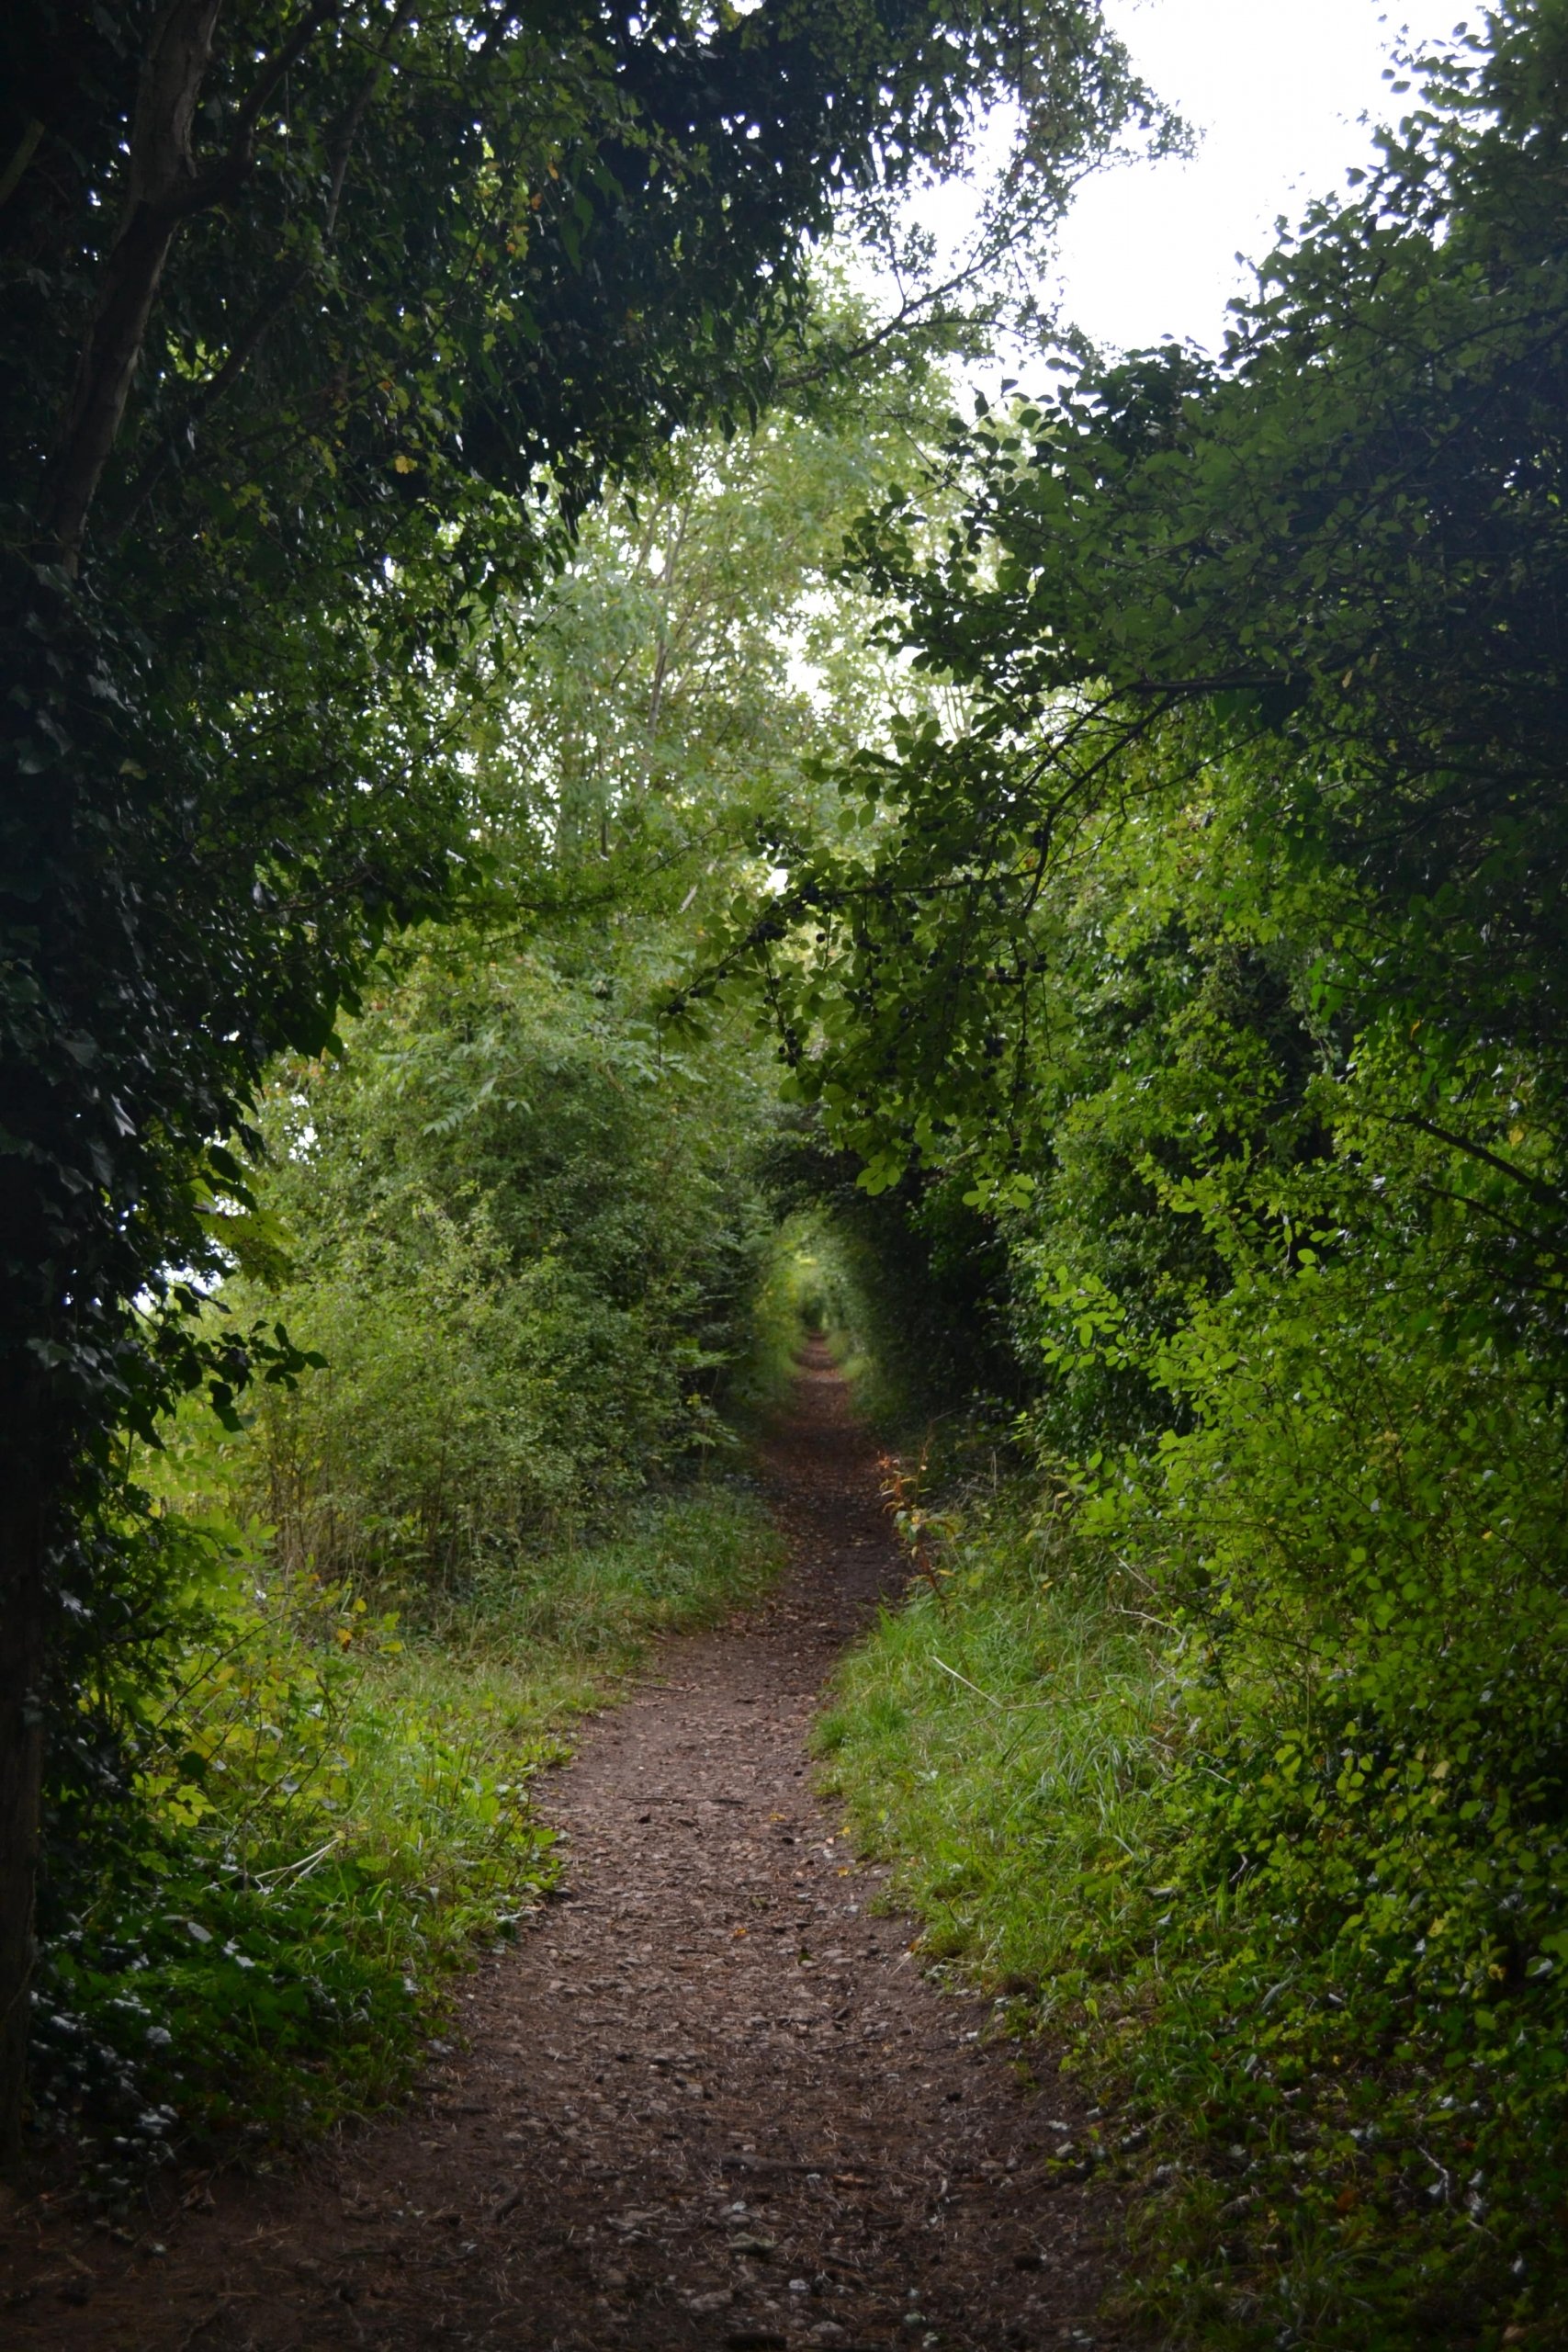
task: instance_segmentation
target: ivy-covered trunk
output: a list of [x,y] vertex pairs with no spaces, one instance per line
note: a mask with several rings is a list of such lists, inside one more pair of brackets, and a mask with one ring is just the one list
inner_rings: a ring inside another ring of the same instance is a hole
[[0,1448],[0,2162],[14,2163],[19,2153],[26,2085],[39,1835],[44,1728],[43,1694],[47,1476],[36,1443],[36,1413],[14,1395]]

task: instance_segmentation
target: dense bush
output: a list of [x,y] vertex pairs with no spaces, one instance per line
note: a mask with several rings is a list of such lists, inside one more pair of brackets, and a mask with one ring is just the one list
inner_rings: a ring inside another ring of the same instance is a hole
[[104,1693],[118,1768],[111,1818],[75,1822],[76,1840],[52,1838],[42,1906],[43,1956],[34,2010],[36,2122],[47,2142],[89,2141],[100,2194],[126,2193],[141,2165],[177,2145],[244,2132],[262,2144],[296,2138],[348,2108],[378,2103],[402,2084],[438,2003],[441,1980],[474,1934],[492,1934],[536,1900],[556,1874],[549,1837],[531,1813],[527,1782],[559,1749],[547,1725],[473,1694],[419,1690],[391,1625],[343,1589],[283,1579],[235,1525],[186,1523],[187,1609],[117,1708]]
[[281,1557],[331,1579],[366,1575],[423,1586],[473,1577],[490,1562],[514,1562],[540,1528],[576,1524],[726,1439],[716,1399],[724,1370],[740,1350],[770,1225],[752,1167],[764,1114],[760,1079],[741,1054],[672,1061],[624,1001],[632,955],[611,944],[562,951],[452,950],[419,964],[366,1011],[342,1060],[285,1076],[275,1097],[266,1213],[285,1237],[262,1301],[325,1365],[265,1402],[253,1428],[254,1500],[274,1526]]
[[1234,818],[1233,788],[1213,779],[1199,798],[1168,799],[1104,833],[1053,917],[1057,1057],[1043,1078],[1036,1184],[1008,1219],[1017,1346],[1036,1369],[1016,1441],[1037,1465],[1033,1503],[960,1508],[943,1593],[879,1636],[829,1731],[840,1774],[875,1836],[902,1851],[935,1949],[958,1951],[1077,2025],[1086,2061],[1134,2084],[1182,2167],[1157,2204],[1164,2253],[1148,2291],[1166,2317],[1224,2342],[1345,2345],[1489,2341],[1487,2324],[1558,2325],[1568,2304],[1555,2220],[1568,2174],[1562,2111],[1568,1947],[1568,1450],[1551,1331],[1515,1279],[1516,1194],[1541,1198],[1558,1180],[1536,1071],[1518,1052],[1430,1067],[1404,1023],[1348,1032],[1324,1007],[1334,947]]

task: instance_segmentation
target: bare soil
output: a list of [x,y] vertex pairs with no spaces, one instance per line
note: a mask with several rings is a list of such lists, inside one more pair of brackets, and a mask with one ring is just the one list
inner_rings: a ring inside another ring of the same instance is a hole
[[986,2038],[990,2011],[934,1986],[911,1954],[909,1924],[875,1908],[883,1872],[862,1865],[812,1788],[806,1740],[825,1673],[904,1572],[879,1502],[875,1456],[823,1351],[814,1351],[761,1466],[791,1559],[770,1600],[711,1635],[666,1644],[646,1682],[593,1723],[544,1801],[570,1840],[569,1890],[514,1950],[483,1962],[457,1997],[458,2020],[404,2110],[322,2146],[288,2177],[222,2175],[188,2183],[130,2246],[88,2224],[15,2207],[0,2222],[0,2339],[7,2352],[407,2352],[451,2346],[501,2352],[783,2352],[901,2345],[967,2352],[1122,2340],[1095,2315],[1105,2284],[1114,2192],[1046,2169],[1085,2116],[1048,2060]]

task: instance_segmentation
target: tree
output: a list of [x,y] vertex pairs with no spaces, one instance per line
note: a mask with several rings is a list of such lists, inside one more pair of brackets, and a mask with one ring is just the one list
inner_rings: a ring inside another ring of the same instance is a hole
[[69,1686],[71,1642],[101,1636],[117,1610],[112,1547],[85,1541],[116,1421],[147,1428],[173,1392],[205,1376],[221,1410],[254,1367],[288,1376],[287,1342],[197,1336],[211,1202],[244,1187],[231,1145],[267,1058],[285,1046],[318,1050],[386,927],[449,904],[465,868],[462,780],[430,682],[462,662],[507,585],[534,579],[607,469],[630,469],[686,417],[750,413],[799,347],[808,308],[804,254],[842,201],[882,201],[951,153],[988,101],[1020,92],[1047,203],[1077,159],[1143,104],[1089,0],[1044,0],[1022,14],[973,0],[618,10],[588,1],[410,0],[140,0],[120,11],[35,0],[8,28],[11,74],[0,129],[0,243],[8,292],[0,374],[6,466],[0,503],[0,627],[6,677],[0,916],[5,933],[0,1217],[6,1241],[0,1353],[0,2141],[17,2140],[45,1716]]
[[[879,607],[843,566],[852,518],[914,463],[938,453],[951,414],[952,389],[940,354],[922,346],[856,369],[785,391],[754,427],[678,435],[637,480],[584,517],[569,558],[546,587],[510,608],[485,657],[485,700],[469,713],[474,808],[500,915],[616,907],[690,912],[699,926],[763,868],[762,841],[781,827],[809,831],[825,793],[815,771],[852,747],[900,697],[902,676],[874,638]],[[821,322],[849,345],[867,323],[865,309],[825,288]]]
[[1339,876],[1343,926],[1329,978],[1348,1019],[1421,1021],[1454,1058],[1485,1037],[1541,1054],[1562,1119],[1564,925],[1568,544],[1562,502],[1568,282],[1559,190],[1568,14],[1522,0],[1452,55],[1426,62],[1426,102],[1384,145],[1382,166],[1345,200],[1324,203],[1265,266],[1217,363],[1175,345],[1075,374],[1060,393],[984,415],[951,453],[970,491],[952,529],[931,526],[916,496],[887,503],[860,538],[867,584],[898,601],[917,664],[953,684],[959,717],[912,727],[893,756],[866,756],[845,771],[845,792],[887,812],[874,858],[826,853],[796,862],[793,897],[763,911],[757,945],[785,933],[791,911],[824,934],[801,1014],[839,1007],[827,1052],[802,1064],[798,1083],[829,1097],[877,1182],[897,1171],[923,1119],[924,1148],[1006,1162],[1028,1117],[1030,1058],[1053,984],[1037,916],[1071,880],[1084,829],[1221,760],[1250,775],[1252,821],[1306,875]]

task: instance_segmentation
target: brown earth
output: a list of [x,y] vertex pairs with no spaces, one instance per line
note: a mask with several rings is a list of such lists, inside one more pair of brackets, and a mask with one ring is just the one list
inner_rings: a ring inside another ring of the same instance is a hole
[[482,1963],[457,1999],[458,2022],[401,2115],[342,2135],[286,2179],[220,2176],[191,2184],[130,2247],[91,2226],[14,2208],[0,2234],[0,2343],[7,2352],[405,2352],[446,2346],[514,2352],[741,2352],[747,2347],[1023,2347],[1119,2341],[1096,2317],[1115,2203],[1109,2188],[1046,2167],[1087,2119],[1051,2065],[986,2037],[989,2010],[936,1989],[911,1956],[908,1924],[875,1911],[881,1871],[862,1867],[811,1786],[806,1740],[824,1673],[903,1571],[878,1500],[874,1452],[848,1415],[841,1381],[818,1350],[762,1465],[791,1560],[770,1601],[712,1635],[667,1644],[649,1679],[592,1726],[545,1801],[570,1840],[568,1892],[516,1949]]

